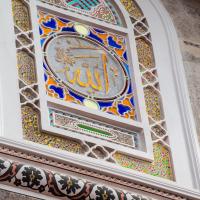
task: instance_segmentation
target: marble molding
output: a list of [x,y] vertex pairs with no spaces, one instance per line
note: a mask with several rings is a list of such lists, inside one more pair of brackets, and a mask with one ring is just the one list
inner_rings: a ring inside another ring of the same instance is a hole
[[12,161],[6,159],[0,158],[0,182],[9,182],[15,186],[30,189],[36,192],[43,193],[47,193],[52,196],[59,198],[60,197],[67,197],[68,199],[85,200],[83,199],[90,200],[154,200],[150,198],[136,194],[114,189],[108,186],[103,185],[90,182],[89,181],[66,175],[63,175],[55,172],[49,171],[33,166]]
[[195,119],[198,137],[200,143],[200,66],[200,9],[200,0],[176,0],[176,2],[173,0],[161,0],[161,1],[171,17],[177,31],[180,43],[180,46],[182,54],[185,71],[188,87],[193,113]]

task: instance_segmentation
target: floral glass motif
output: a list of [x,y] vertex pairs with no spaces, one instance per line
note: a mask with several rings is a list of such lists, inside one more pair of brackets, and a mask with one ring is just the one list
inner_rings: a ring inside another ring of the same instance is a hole
[[53,5],[80,13],[109,23],[122,26],[124,24],[123,23],[120,16],[119,16],[117,11],[114,5],[108,0],[42,0],[40,1],[45,2]]
[[70,102],[86,106],[93,104],[92,108],[98,109],[104,112],[123,117],[135,120],[136,119],[134,97],[129,66],[128,65],[127,55],[126,38],[100,29],[83,25],[72,21],[39,11],[38,15],[39,17],[41,43],[44,53],[44,62],[46,89],[49,96],[64,100]]

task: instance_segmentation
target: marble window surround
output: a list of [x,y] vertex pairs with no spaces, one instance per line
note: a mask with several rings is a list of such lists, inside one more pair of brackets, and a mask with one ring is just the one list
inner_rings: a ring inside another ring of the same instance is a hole
[[173,0],[160,0],[170,15],[173,21],[178,34],[182,55],[186,78],[193,112],[196,124],[197,133],[200,143],[200,66],[199,68],[200,62],[200,0],[176,0],[175,5]]
[[[198,85],[198,68],[199,58],[198,55],[199,55],[198,51],[195,46],[197,43],[198,46],[199,42],[196,43],[192,37],[184,37],[182,38],[179,34],[179,37],[181,45],[183,45],[181,49],[182,49],[184,65],[185,65],[186,74],[187,80],[188,78],[189,88],[191,83],[190,97],[191,95],[191,102],[192,100],[195,102],[192,102],[193,110],[197,112],[194,112],[195,118],[197,122],[199,121],[198,116],[198,106],[199,108],[197,97],[199,89],[195,87]],[[167,5],[166,1],[171,2],[167,0],[163,0]],[[172,16],[172,18],[175,22],[175,20]],[[171,1],[172,6],[173,4],[173,2]],[[193,30],[193,34],[195,35],[194,31]],[[178,2],[183,2],[182,0]],[[178,30],[178,32],[180,31],[181,33],[181,30]],[[195,45],[191,45],[191,44],[195,44]],[[195,58],[192,57],[194,56]]]

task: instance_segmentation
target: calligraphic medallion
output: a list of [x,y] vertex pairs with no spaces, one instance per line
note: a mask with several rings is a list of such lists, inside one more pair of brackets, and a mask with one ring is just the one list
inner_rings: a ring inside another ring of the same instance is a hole
[[112,100],[120,97],[127,91],[129,83],[129,77],[127,72],[123,65],[113,51],[105,47],[101,44],[86,37],[79,35],[67,34],[64,33],[60,34],[56,34],[50,37],[49,38],[44,46],[45,60],[47,65],[57,79],[64,83],[66,87],[70,88],[73,92],[79,93],[79,95],[97,100]]

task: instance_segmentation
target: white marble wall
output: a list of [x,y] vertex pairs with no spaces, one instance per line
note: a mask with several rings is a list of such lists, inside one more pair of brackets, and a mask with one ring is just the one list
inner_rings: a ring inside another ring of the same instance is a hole
[[187,82],[188,82],[188,86],[192,107],[197,129],[198,136],[200,142],[200,0],[161,0],[163,4],[169,13],[172,19],[177,30],[178,35],[180,40],[180,44],[183,57],[184,64]]

